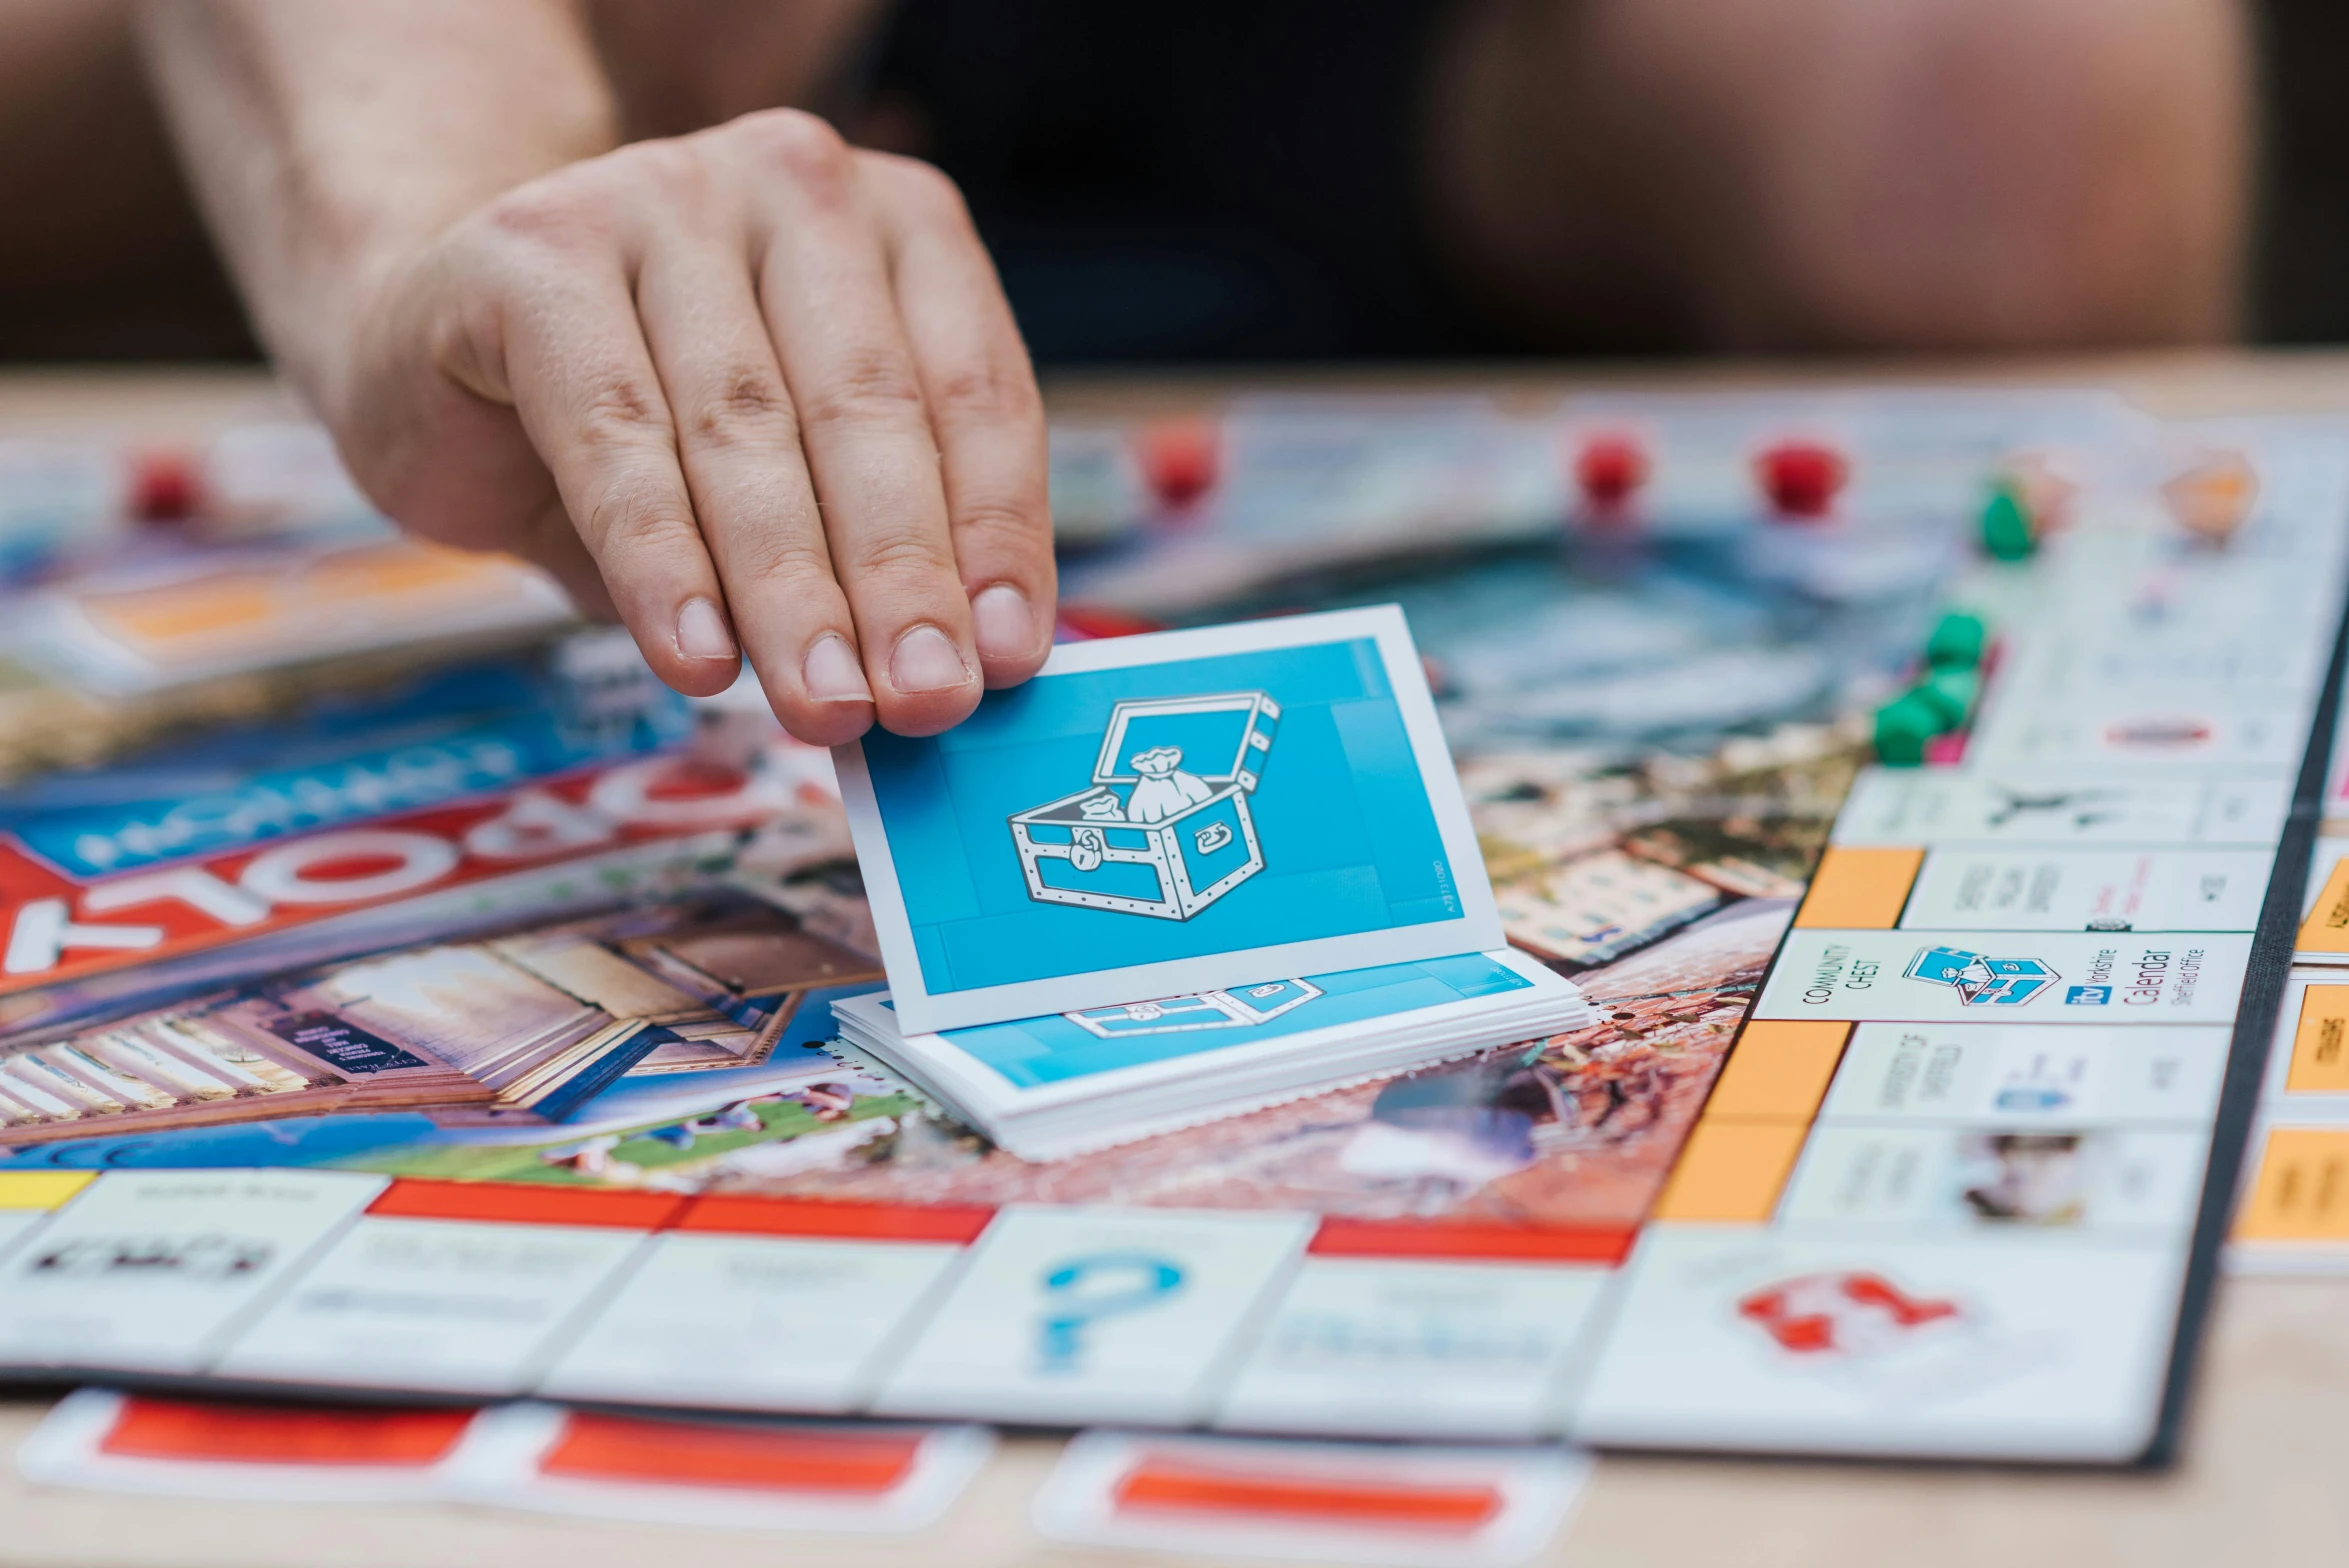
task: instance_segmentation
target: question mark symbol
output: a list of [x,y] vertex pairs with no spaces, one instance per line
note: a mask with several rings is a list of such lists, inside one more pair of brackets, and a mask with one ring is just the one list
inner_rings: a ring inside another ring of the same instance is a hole
[[1046,1373],[1076,1372],[1082,1353],[1081,1332],[1089,1322],[1145,1309],[1181,1288],[1185,1277],[1181,1266],[1160,1256],[1137,1252],[1103,1252],[1067,1260],[1045,1273],[1040,1285],[1047,1294],[1064,1297],[1060,1311],[1040,1320],[1039,1370]]

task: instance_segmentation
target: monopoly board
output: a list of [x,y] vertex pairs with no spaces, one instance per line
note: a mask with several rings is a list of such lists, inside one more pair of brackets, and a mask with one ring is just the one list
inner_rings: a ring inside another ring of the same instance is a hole
[[[2324,1161],[2349,1162],[2344,883],[2315,842],[2338,674],[2349,441],[2313,426],[2161,427],[2092,395],[1605,399],[1509,410],[1472,400],[1293,400],[1237,405],[1207,428],[1055,430],[1071,635],[1360,603],[1401,603],[1428,663],[1510,939],[1595,999],[1601,1023],[1049,1164],[1017,1160],[832,1040],[830,1002],[880,984],[824,758],[651,689],[606,639],[478,648],[461,663],[371,668],[361,689],[298,681],[203,734],[167,730],[92,588],[39,586],[73,659],[28,653],[41,693],[112,721],[102,770],[28,777],[1,799],[0,1362],[13,1377],[461,1400],[531,1396],[666,1408],[2118,1464],[2167,1454],[2255,1108],[2265,1120],[2238,1256],[2349,1257],[2349,1199],[2311,1213]],[[137,634],[183,628],[150,585]],[[544,627],[534,587],[506,629]],[[228,627],[239,660],[267,637]]]

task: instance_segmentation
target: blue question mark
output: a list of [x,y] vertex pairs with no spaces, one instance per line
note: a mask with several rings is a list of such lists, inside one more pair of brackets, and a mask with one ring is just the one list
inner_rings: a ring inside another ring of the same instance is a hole
[[[1137,1252],[1103,1252],[1070,1259],[1045,1272],[1040,1285],[1046,1293],[1063,1297],[1058,1313],[1047,1312],[1040,1323],[1039,1370],[1046,1373],[1076,1372],[1082,1352],[1081,1332],[1090,1321],[1145,1309],[1181,1288],[1185,1276],[1181,1266],[1160,1256]],[[1084,1289],[1089,1278],[1111,1281],[1107,1288]]]

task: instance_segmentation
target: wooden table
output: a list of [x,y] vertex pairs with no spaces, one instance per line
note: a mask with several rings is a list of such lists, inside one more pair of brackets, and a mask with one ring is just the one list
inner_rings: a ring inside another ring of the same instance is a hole
[[[1735,1564],[1742,1568],[1835,1568],[1862,1564],[2189,1568],[2225,1563],[2337,1565],[2349,1560],[2349,1490],[2340,1477],[2349,1449],[2349,1280],[2242,1280],[2223,1285],[2180,1465],[2155,1475],[1647,1457],[1607,1458],[1547,1561],[1576,1567]],[[31,1488],[0,1466],[0,1565],[109,1568],[531,1568],[642,1568],[649,1556],[683,1554],[698,1568],[807,1563],[916,1568],[1056,1568],[1179,1560],[1075,1549],[1041,1540],[1026,1527],[1027,1501],[1053,1462],[1055,1442],[1015,1438],[942,1523],[915,1537],[769,1536],[566,1521],[448,1506],[257,1505],[155,1499]],[[1991,365],[1711,366],[1697,372],[1609,366],[1565,378],[1543,371],[1413,373],[1375,381],[1428,389],[1497,385],[1537,395],[1567,386],[1740,386],[1864,379],[2116,385],[2162,415],[2349,411],[2349,354],[2215,354]],[[0,375],[0,436],[34,425],[99,418],[158,435],[285,405],[257,376],[233,375]],[[1107,411],[1193,405],[1228,382],[1167,379],[1071,382],[1051,389],[1057,407]],[[43,1413],[39,1401],[0,1401],[0,1450],[10,1450]],[[1362,387],[1365,376],[1280,377],[1282,385]]]

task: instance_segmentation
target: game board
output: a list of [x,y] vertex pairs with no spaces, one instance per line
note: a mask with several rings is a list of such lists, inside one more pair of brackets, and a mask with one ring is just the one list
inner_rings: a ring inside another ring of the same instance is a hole
[[2343,1004],[2349,983],[2349,761],[2336,715],[2333,746],[2292,956],[2242,1179],[2243,1198],[2226,1261],[2236,1272],[2292,1274],[2349,1272],[2349,1189],[2342,1186],[2349,1155],[2349,1088],[2342,1061]]
[[[669,855],[683,828],[565,836],[608,758],[550,762],[528,855],[454,904],[306,905],[292,937],[224,938],[180,985],[19,989],[0,1084],[0,1356],[18,1375],[1058,1424],[2114,1463],[2169,1451],[2301,903],[2322,769],[2302,762],[2337,682],[2349,448],[2336,431],[2280,424],[2165,429],[2094,395],[1873,393],[1803,398],[1254,401],[1205,423],[1055,433],[1074,633],[1314,607],[1400,602],[1428,659],[1509,937],[1600,1001],[1604,1023],[1049,1164],[1017,1160],[825,1041],[871,933],[809,754],[772,740],[714,799],[765,803]],[[398,964],[462,1014],[468,966],[493,965],[542,1053],[510,1075],[427,1044],[338,975]],[[44,859],[51,937],[145,917],[100,869],[68,876]],[[146,1107],[98,1085],[140,1044],[211,1080]],[[225,888],[309,829],[208,848],[200,867]],[[301,1022],[237,1036],[259,1060],[207,1044],[253,996]],[[362,1085],[389,1051],[417,1063],[410,1102]],[[135,950],[63,944],[107,974],[139,975]],[[471,819],[510,820],[516,781]]]

